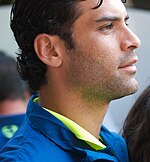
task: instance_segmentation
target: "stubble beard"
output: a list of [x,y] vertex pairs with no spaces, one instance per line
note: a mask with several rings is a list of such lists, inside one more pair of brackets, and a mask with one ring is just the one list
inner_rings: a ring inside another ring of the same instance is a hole
[[73,90],[74,90],[79,94],[81,94],[82,98],[83,98],[90,102],[101,102],[99,101],[109,102],[113,100],[121,98],[125,96],[130,95],[136,92],[138,88],[138,84],[136,80],[135,79],[129,80],[125,82],[118,76],[114,75],[110,76],[106,75],[105,66],[106,65],[97,60],[87,56],[92,55],[92,53],[87,55],[83,52],[79,46],[74,46],[74,49],[70,50],[69,50],[68,54],[70,58],[70,63],[68,73],[68,84],[70,84]]

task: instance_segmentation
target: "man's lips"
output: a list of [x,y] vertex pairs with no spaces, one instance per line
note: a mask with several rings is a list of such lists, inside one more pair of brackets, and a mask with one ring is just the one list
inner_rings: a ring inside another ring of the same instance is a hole
[[133,65],[137,62],[138,58],[136,57],[127,62],[123,64],[122,63],[120,67],[119,65],[119,69],[133,74],[134,73],[136,73],[137,69],[135,65]]
[[136,55],[136,57],[132,59],[133,60],[126,62],[128,63],[125,63],[118,67],[120,68],[124,68],[132,66],[134,66],[134,64],[138,61],[138,57]]

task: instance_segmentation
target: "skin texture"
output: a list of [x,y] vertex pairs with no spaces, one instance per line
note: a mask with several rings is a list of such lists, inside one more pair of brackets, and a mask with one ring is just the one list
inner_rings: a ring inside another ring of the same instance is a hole
[[68,49],[65,45],[64,41],[57,36],[51,36],[47,34],[41,34],[36,37],[34,43],[35,50],[38,56],[47,66],[47,71],[46,76],[47,80],[47,84],[43,86],[39,91],[40,97],[40,105],[51,109],[71,119],[80,125],[96,137],[98,138],[102,122],[111,100],[131,94],[137,91],[137,82],[135,78],[136,68],[132,65],[137,61],[137,57],[134,51],[140,45],[140,41],[134,33],[130,30],[126,24],[126,21],[128,17],[126,10],[123,4],[120,0],[104,0],[103,4],[98,8],[94,10],[92,8],[96,5],[97,1],[95,0],[87,0],[78,3],[81,13],[78,19],[74,23],[72,29],[72,38],[74,42],[74,49]]
[[[73,30],[73,38],[76,44],[74,49],[71,52],[71,59],[72,59],[70,67],[71,67],[71,78],[76,85],[77,83],[77,87],[80,85],[85,92],[89,91],[91,92],[95,91],[97,94],[93,95],[99,99],[103,99],[110,100],[135,92],[137,89],[137,83],[134,77],[135,71],[129,71],[119,68],[132,60],[136,58],[135,54],[132,50],[138,46],[138,41],[136,36],[132,33],[126,25],[124,20],[126,19],[127,15],[126,11],[124,7],[121,2],[118,4],[118,1],[115,0],[107,5],[106,0],[101,7],[96,10],[90,10],[90,7],[95,4],[89,4],[89,10],[84,12],[84,14],[75,22]],[[105,16],[115,16],[121,19],[113,22],[114,27],[107,27],[111,22],[111,21],[96,23],[94,22],[102,18]],[[117,12],[114,8],[118,5],[121,4],[121,6]],[[92,87],[90,91],[89,85]],[[107,6],[110,6],[108,11]]]

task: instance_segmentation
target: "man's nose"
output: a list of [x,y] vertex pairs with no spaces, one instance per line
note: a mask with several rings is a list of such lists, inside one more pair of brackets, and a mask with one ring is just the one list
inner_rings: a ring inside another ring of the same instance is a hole
[[141,42],[137,35],[133,32],[131,31],[133,30],[131,30],[127,27],[125,31],[123,33],[122,42],[121,43],[121,47],[123,51],[129,50],[133,50],[140,47],[141,43]]

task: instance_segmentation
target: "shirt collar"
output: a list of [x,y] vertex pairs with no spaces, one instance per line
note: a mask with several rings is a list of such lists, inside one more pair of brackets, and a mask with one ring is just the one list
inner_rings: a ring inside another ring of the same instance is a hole
[[[106,148],[106,146],[91,134],[79,125],[70,119],[64,116],[49,109],[43,107],[43,109],[44,109],[50,113],[62,122],[75,136],[79,139],[84,141],[94,149],[97,150],[101,150],[105,148]],[[38,98],[36,98],[35,97],[34,102],[38,102]]]

